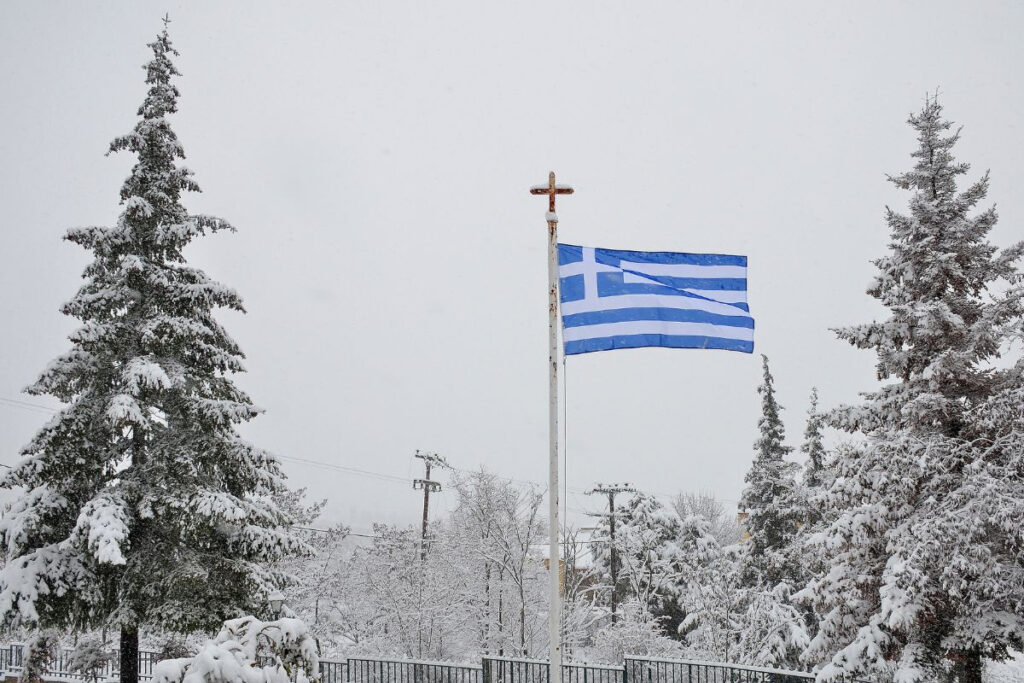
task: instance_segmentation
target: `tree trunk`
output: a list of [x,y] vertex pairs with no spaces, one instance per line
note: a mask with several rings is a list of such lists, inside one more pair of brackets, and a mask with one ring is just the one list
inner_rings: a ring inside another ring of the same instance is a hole
[[484,584],[485,597],[483,614],[484,618],[481,627],[481,641],[484,645],[484,650],[486,654],[491,654],[491,622],[492,618],[491,599],[490,593],[491,589],[490,583],[491,571],[490,563],[485,561]]
[[123,626],[120,636],[120,683],[139,683],[139,644],[138,631],[134,629],[129,629]]
[[498,593],[498,655],[499,657],[504,655],[504,646],[505,642],[503,618],[504,619],[503,591],[499,582]]
[[983,660],[980,653],[976,652],[971,652],[963,653],[958,659],[952,670],[956,683],[982,683],[984,666]]
[[523,657],[529,656],[527,649],[526,642],[525,623],[526,619],[525,600],[521,601],[520,614],[520,648]]

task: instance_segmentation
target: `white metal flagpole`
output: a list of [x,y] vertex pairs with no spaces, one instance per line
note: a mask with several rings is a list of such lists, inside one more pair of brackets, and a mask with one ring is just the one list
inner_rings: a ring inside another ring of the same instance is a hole
[[536,186],[531,189],[531,194],[546,194],[549,198],[549,209],[546,216],[548,227],[549,370],[549,566],[550,588],[549,617],[549,683],[561,683],[561,576],[558,480],[559,476],[558,443],[558,366],[560,351],[558,347],[559,287],[558,268],[556,194],[572,194],[572,187],[556,185],[554,172],[550,172],[547,186]]

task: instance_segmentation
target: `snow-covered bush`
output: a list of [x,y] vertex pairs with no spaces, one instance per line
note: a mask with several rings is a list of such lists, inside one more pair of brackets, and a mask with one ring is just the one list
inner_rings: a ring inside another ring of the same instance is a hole
[[581,653],[587,661],[617,665],[622,663],[624,656],[629,655],[670,658],[682,656],[686,653],[682,643],[666,636],[659,618],[651,616],[645,604],[632,600],[621,606],[617,621],[606,625],[597,631],[592,648],[587,648]]
[[107,664],[113,656],[112,651],[106,647],[106,643],[100,638],[96,636],[88,636],[81,639],[74,649],[68,661],[68,669],[72,672],[80,674],[88,681],[95,683],[99,680],[105,670]]
[[190,647],[186,639],[180,636],[171,636],[160,642],[156,657],[157,662],[169,659],[178,659],[187,658],[193,655],[195,648]]
[[194,657],[164,660],[155,665],[153,672],[153,683],[305,683],[319,679],[319,661],[316,643],[304,622],[293,618],[284,618],[265,623],[250,615],[225,622],[219,634],[212,640],[206,643]]
[[56,659],[59,646],[59,639],[54,633],[46,631],[37,635],[28,645],[23,664],[20,680],[24,683],[38,683]]
[[743,616],[743,627],[739,634],[738,650],[740,662],[762,666],[795,668],[799,662],[799,656],[809,643],[805,613],[790,601],[791,589],[787,583],[783,582],[770,589],[747,589],[746,610]]

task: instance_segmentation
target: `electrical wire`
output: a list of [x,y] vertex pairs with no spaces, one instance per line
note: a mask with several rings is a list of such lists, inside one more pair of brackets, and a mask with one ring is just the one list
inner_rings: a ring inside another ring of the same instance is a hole
[[[408,484],[409,478],[385,473],[294,456],[274,455],[277,459],[323,469],[361,476],[394,483]],[[0,397],[0,405],[51,414],[58,412],[58,409],[10,398]],[[563,448],[565,476],[563,483],[564,500],[568,500],[568,493],[585,494],[587,490],[568,486],[567,445],[567,429],[564,436],[565,444]],[[528,486],[544,486],[540,482],[508,477],[500,477],[508,482]],[[676,494],[661,492],[648,492],[655,496],[671,500]],[[563,392],[567,394],[567,377],[565,369],[565,359],[563,359]],[[472,473],[474,470],[449,466],[454,471],[462,473]],[[567,402],[563,406],[563,428],[567,422]],[[10,468],[12,466],[0,463],[0,467]],[[722,498],[723,502],[735,502]]]
[[59,410],[38,404],[4,397],[0,397],[0,405],[33,411],[53,414]]

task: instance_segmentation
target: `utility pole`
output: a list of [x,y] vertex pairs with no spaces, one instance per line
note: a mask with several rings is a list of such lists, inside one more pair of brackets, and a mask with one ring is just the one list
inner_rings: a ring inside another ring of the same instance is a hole
[[611,622],[616,624],[617,618],[618,561],[617,547],[615,540],[615,495],[622,493],[632,493],[637,491],[627,483],[619,484],[613,484],[606,486],[599,483],[586,494],[607,494],[609,510],[610,550],[611,597],[610,601]]
[[424,453],[417,450],[414,457],[424,460],[425,469],[425,478],[413,480],[413,490],[423,489],[424,494],[421,544],[421,560],[426,560],[430,492],[441,492],[441,484],[430,479],[432,466],[441,467],[448,467],[446,460],[441,456],[435,453]]

